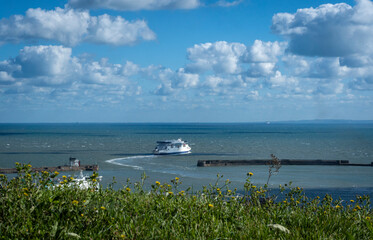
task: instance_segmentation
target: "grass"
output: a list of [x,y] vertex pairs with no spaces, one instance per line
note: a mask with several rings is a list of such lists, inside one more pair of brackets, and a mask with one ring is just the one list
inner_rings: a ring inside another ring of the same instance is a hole
[[[251,181],[252,172],[248,174],[244,188],[246,193],[237,197],[236,189],[230,189],[229,180],[224,181],[222,176],[218,176],[215,184],[207,186],[200,192],[194,194],[188,190],[180,191],[181,179],[176,178],[167,183],[154,182],[150,189],[144,190],[145,174],[140,182],[132,183],[128,180],[123,188],[116,190],[111,186],[104,189],[93,187],[85,190],[67,185],[73,180],[63,176],[58,186],[53,182],[60,176],[57,172],[30,173],[30,165],[17,164],[18,177],[8,180],[5,175],[0,175],[0,239],[200,239],[373,239],[373,214],[370,208],[370,199],[366,196],[359,196],[346,203],[339,199],[332,199],[330,195],[310,199],[305,196],[302,187],[280,186],[281,201],[266,187],[257,187]],[[96,183],[97,174],[92,174],[90,182]]]

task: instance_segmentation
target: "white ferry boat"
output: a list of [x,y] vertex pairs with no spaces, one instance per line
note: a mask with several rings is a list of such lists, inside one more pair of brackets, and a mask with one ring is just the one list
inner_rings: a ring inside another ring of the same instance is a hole
[[180,139],[176,139],[178,140],[173,140],[157,141],[157,145],[155,149],[153,150],[153,154],[158,155],[177,154],[188,154],[191,152],[191,148],[187,143],[187,142]]

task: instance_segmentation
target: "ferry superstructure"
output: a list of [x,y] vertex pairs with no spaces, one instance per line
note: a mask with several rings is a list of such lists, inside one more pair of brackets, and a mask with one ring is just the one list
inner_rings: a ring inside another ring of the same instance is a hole
[[171,140],[157,141],[157,145],[155,149],[153,150],[153,154],[158,155],[180,154],[188,154],[191,152],[191,148],[188,144],[187,141],[183,141],[182,139],[178,139],[174,140]]

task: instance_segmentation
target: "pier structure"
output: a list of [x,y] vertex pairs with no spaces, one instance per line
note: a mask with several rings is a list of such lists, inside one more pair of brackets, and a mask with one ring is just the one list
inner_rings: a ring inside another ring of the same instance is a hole
[[[81,171],[79,170],[88,171],[98,171],[99,168],[98,165],[82,165],[78,166],[67,166],[47,167],[32,167],[31,170],[33,172],[40,172],[45,171],[52,172],[59,171],[57,172],[70,171]],[[16,168],[2,168],[1,170],[0,168],[0,173],[4,174],[5,173],[7,174],[12,173],[16,173],[18,172]]]
[[[329,165],[344,166],[369,166],[373,167],[373,161],[369,164],[350,163],[348,160],[319,160],[321,159],[313,160],[280,159],[281,165],[314,165],[325,166]],[[253,160],[198,160],[197,165],[199,167],[204,167],[225,166],[231,166],[254,165],[271,165],[272,160],[260,159],[255,159]]]
[[[57,172],[70,171],[98,171],[100,167],[96,164],[92,165],[81,165],[79,160],[76,158],[70,157],[69,160],[69,165],[60,166],[52,167],[44,166],[46,167],[32,167],[31,170],[33,172],[41,172],[43,171],[52,172],[59,171]],[[18,172],[17,168],[0,168],[0,173],[5,173],[7,174],[12,173],[16,173]]]

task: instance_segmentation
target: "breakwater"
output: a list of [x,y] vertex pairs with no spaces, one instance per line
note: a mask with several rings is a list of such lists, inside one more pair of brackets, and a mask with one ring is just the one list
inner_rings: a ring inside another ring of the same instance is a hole
[[[79,166],[67,166],[47,167],[32,167],[31,170],[33,172],[40,172],[45,171],[52,172],[56,171],[60,172],[67,171],[81,171],[79,170],[88,171],[98,171],[99,168],[98,165],[83,165]],[[13,173],[17,173],[17,168],[2,168],[4,169],[0,169],[0,173],[7,173],[5,174]]]
[[[230,166],[253,165],[271,165],[272,161],[273,160],[259,159],[256,159],[252,160],[198,160],[197,165],[199,167]],[[310,160],[284,159],[280,159],[281,165],[327,165],[350,166],[369,166],[373,167],[373,161],[369,164],[365,164],[351,163],[350,164],[348,160]]]

